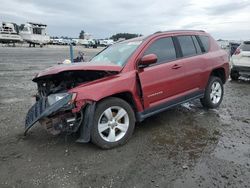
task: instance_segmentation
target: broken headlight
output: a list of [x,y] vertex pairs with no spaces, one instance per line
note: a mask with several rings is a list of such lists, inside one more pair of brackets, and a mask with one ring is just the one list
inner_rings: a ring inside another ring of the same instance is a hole
[[48,104],[50,105],[50,106],[64,98],[68,96],[70,94],[68,93],[59,93],[55,94],[52,94],[47,97]]

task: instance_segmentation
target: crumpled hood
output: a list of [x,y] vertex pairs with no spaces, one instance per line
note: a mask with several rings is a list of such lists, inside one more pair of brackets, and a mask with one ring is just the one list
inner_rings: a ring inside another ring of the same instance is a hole
[[49,68],[37,74],[33,80],[33,81],[41,77],[47,76],[50,75],[54,75],[62,72],[71,71],[86,71],[84,70],[93,71],[105,71],[120,72],[122,69],[122,67],[111,63],[106,62],[104,63],[97,63],[83,62],[81,63],[77,63],[67,64],[57,65]]

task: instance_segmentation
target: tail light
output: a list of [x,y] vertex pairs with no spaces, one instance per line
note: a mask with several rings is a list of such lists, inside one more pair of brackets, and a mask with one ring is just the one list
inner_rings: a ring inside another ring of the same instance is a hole
[[239,55],[241,51],[239,47],[235,50],[234,55]]

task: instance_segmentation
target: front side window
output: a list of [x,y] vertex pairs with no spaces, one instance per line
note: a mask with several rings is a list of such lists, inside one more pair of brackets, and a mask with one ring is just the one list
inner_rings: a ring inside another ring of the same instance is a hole
[[144,55],[153,54],[155,54],[157,57],[157,62],[155,63],[162,63],[171,61],[176,59],[176,53],[173,41],[171,37],[169,37],[165,38],[159,39],[152,43],[149,47],[145,52]]
[[192,36],[178,36],[177,38],[179,42],[183,56],[184,57],[186,57],[196,55],[196,49],[194,45],[194,43],[191,37]]
[[143,41],[140,40],[136,41],[128,41],[115,44],[107,48],[92,58],[90,62],[96,63],[97,62],[105,64],[106,63],[110,63],[115,64],[120,66],[124,66],[126,64],[127,60],[142,42]]

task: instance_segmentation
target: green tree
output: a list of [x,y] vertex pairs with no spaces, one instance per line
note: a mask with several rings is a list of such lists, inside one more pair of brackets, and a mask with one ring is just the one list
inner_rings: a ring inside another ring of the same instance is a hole
[[109,38],[112,39],[115,41],[116,41],[120,38],[125,38],[126,40],[129,39],[137,37],[142,36],[141,34],[137,34],[125,33],[118,33],[114,35]]
[[81,30],[80,34],[79,35],[79,39],[84,39],[84,34],[85,34],[84,30]]

